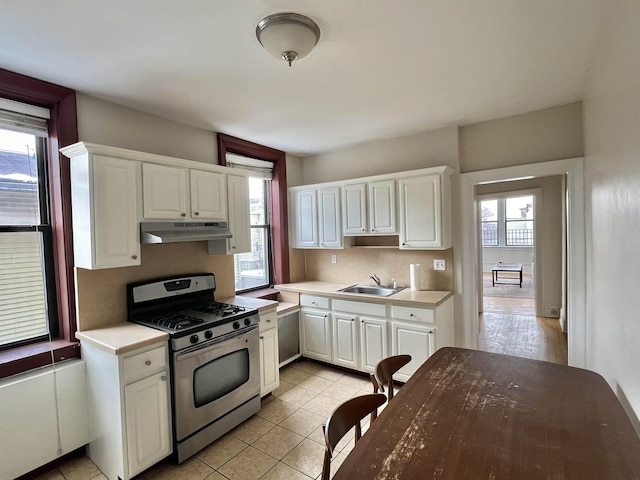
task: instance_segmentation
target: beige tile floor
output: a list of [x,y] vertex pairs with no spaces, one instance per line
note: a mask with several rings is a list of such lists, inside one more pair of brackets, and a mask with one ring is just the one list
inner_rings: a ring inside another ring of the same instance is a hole
[[[299,361],[282,369],[280,375],[280,386],[272,395],[263,399],[262,411],[181,465],[164,462],[149,470],[138,478],[142,480],[258,480],[305,480],[318,478],[321,472],[324,452],[324,441],[321,425],[334,408],[344,401],[354,396],[372,393],[372,387],[368,377],[352,374],[308,361]],[[71,461],[41,476],[36,480],[102,480],[106,478],[86,456]],[[349,433],[338,445],[332,463],[332,475],[336,471],[354,444],[353,433]],[[368,425],[368,419],[363,422],[363,432]]]

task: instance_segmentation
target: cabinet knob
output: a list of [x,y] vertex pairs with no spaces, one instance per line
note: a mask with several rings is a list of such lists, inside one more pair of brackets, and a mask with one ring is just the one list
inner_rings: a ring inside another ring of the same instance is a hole
[[199,212],[195,211],[197,212],[194,212],[195,217],[196,216],[199,216]]
[[326,244],[322,243],[319,245],[323,246]]
[[414,317],[415,315],[412,313],[409,314],[410,317]]
[[264,340],[264,336],[260,336],[259,338],[263,340]]
[[364,323],[364,320],[361,320],[361,323]]
[[235,244],[233,247],[232,245],[232,249],[236,249],[236,248]]
[[267,323],[271,323],[271,319],[267,319]]
[[363,232],[365,232],[365,229],[363,228],[360,230]]
[[310,302],[313,304],[311,305],[316,305],[318,304],[314,301]]
[[186,213],[181,213],[181,215],[182,217],[186,217]]
[[137,260],[138,256],[137,255],[133,255],[130,257],[134,260]]
[[149,366],[153,363],[149,360],[146,360],[145,363],[145,365]]
[[433,330],[430,330],[426,333],[430,334],[433,334]]
[[351,322],[354,322],[355,320],[355,318],[353,318],[352,317]]
[[161,380],[164,381],[168,380],[167,379],[167,377],[168,376],[165,375],[161,376]]
[[406,246],[406,243],[403,242],[402,245],[405,246]]

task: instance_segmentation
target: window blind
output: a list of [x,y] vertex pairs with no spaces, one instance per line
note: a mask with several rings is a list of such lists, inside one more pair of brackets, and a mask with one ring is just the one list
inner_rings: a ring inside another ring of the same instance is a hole
[[32,134],[41,137],[47,137],[47,121],[50,117],[50,113],[48,109],[21,103],[5,99],[0,99],[0,127],[9,130]]
[[233,154],[226,154],[227,167],[237,168],[250,171],[252,177],[257,177],[271,180],[273,176],[273,163],[271,162]]

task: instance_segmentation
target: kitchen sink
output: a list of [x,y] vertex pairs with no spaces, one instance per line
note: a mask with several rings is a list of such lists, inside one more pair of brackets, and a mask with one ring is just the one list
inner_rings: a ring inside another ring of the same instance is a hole
[[398,292],[404,289],[404,287],[400,288],[391,288],[373,285],[355,285],[339,290],[339,292],[360,294],[381,296],[386,297]]

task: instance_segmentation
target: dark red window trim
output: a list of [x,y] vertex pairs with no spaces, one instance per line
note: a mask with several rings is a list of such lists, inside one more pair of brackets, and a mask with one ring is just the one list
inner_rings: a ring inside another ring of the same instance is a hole
[[67,88],[5,70],[0,69],[0,97],[49,108],[51,113],[49,124],[49,183],[50,187],[51,219],[53,234],[55,273],[57,289],[57,300],[60,337],[51,342],[46,342],[0,352],[0,378],[50,364],[52,351],[57,360],[79,356],[79,349],[75,343],[76,320],[75,315],[75,291],[74,287],[70,174],[69,160],[59,153],[59,148],[78,142],[76,99],[75,91]]
[[273,178],[271,182],[271,224],[273,252],[273,280],[274,284],[290,283],[289,262],[288,221],[287,198],[286,169],[286,156],[285,152],[244,140],[218,132],[217,136],[218,148],[218,157],[220,165],[226,165],[226,153],[230,153],[273,162]]

